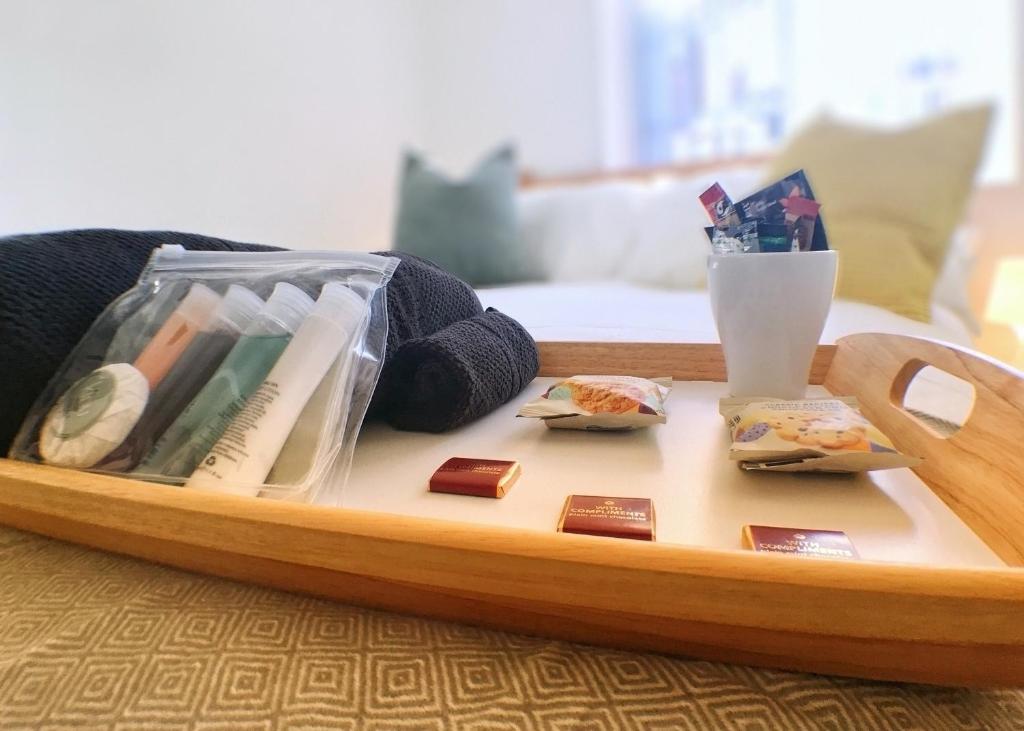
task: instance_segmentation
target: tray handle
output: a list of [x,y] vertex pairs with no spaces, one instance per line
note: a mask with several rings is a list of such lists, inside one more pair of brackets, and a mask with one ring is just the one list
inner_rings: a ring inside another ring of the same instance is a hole
[[[900,451],[924,458],[914,472],[999,556],[1010,565],[1024,566],[1024,373],[981,354],[946,343],[900,335],[865,333],[841,338],[823,385],[835,395],[856,395],[865,416],[889,436]],[[903,398],[913,377],[929,364],[974,386],[974,406],[958,431],[950,436],[941,435],[904,410]]]

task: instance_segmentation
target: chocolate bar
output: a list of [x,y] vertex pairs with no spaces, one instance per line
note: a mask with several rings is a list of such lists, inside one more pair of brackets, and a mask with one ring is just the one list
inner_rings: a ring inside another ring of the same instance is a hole
[[577,495],[570,495],[566,500],[559,522],[558,528],[560,532],[651,541],[655,541],[655,518],[653,504],[650,499]]
[[759,552],[781,553],[816,558],[858,559],[859,555],[845,532],[824,530],[809,530],[770,526],[744,525],[742,535],[744,547]]
[[466,458],[454,457],[448,460],[435,471],[429,482],[429,491],[485,497],[500,498],[504,496],[521,474],[521,467],[517,461]]

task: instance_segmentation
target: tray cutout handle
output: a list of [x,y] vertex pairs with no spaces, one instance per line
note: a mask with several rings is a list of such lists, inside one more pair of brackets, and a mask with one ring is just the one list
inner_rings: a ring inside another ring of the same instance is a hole
[[893,380],[890,395],[890,403],[916,421],[920,427],[937,439],[947,439],[957,433],[969,420],[974,409],[977,393],[973,383],[918,358],[914,358],[907,361]]
[[[898,450],[924,459],[913,471],[1000,557],[1010,565],[1024,566],[1024,373],[981,354],[946,343],[900,335],[868,333],[841,337],[824,384],[832,394],[856,396],[866,417],[892,439]],[[975,391],[974,408],[959,430],[947,438],[930,430],[903,408],[902,399],[911,378],[925,366],[933,366],[972,385]]]

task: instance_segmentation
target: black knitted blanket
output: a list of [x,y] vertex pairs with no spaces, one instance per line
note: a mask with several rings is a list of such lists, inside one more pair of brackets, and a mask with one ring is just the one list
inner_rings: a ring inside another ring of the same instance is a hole
[[[403,259],[387,288],[389,331],[383,370],[369,412],[401,428],[439,432],[468,423],[507,401],[537,374],[537,351],[533,340],[517,322],[497,313],[482,314],[482,307],[471,287],[430,262],[411,255],[388,251],[378,253]],[[0,454],[5,454],[31,404],[101,311],[135,283],[153,249],[169,243],[193,250],[244,251],[274,250],[278,247],[239,243],[194,234],[93,229],[0,237]],[[435,397],[441,393],[459,395],[449,400]]]

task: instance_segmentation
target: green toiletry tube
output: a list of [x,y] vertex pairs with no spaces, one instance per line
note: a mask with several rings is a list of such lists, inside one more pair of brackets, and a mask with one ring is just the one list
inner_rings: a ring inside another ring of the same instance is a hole
[[313,306],[313,300],[296,287],[283,282],[277,284],[271,296],[208,382],[163,434],[137,471],[143,478],[147,475],[187,478],[242,408],[246,400],[261,384]]

